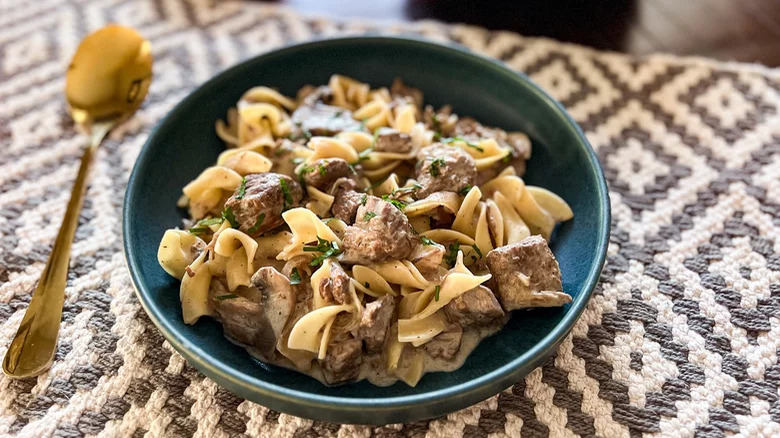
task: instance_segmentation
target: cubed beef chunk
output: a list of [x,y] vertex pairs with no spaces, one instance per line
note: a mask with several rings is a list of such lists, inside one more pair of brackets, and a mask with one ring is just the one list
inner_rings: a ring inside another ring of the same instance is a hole
[[367,195],[365,204],[358,207],[354,224],[346,229],[342,245],[344,251],[341,260],[346,263],[380,263],[391,260],[407,259],[417,242],[416,237],[412,235],[411,230],[407,217],[397,208],[390,203],[372,195]]
[[423,94],[421,90],[407,85],[399,78],[395,78],[390,89],[391,96],[395,98],[404,98],[411,101],[419,108],[421,108],[423,103]]
[[300,171],[306,184],[314,187],[326,193],[336,181],[341,178],[350,176],[353,172],[348,163],[344,160],[340,158],[329,158],[325,159],[319,159],[306,166]]
[[424,244],[420,243],[415,248],[409,258],[423,275],[427,277],[437,274],[442,262],[444,255],[446,252],[444,246],[436,243]]
[[334,201],[331,208],[333,216],[349,224],[354,224],[358,208],[366,201],[369,195],[365,193],[354,191],[355,183],[339,185],[334,192]]
[[366,304],[361,320],[356,331],[356,337],[364,341],[366,349],[369,353],[381,352],[395,311],[395,301],[393,297],[385,295],[372,302]]
[[409,153],[412,149],[413,145],[411,136],[391,128],[382,127],[376,132],[376,140],[374,146],[374,151],[381,152],[402,153]]
[[278,226],[283,223],[282,212],[286,210],[300,205],[302,198],[302,191],[300,186],[295,180],[288,176],[269,172],[270,173],[252,174],[246,175],[245,192],[241,198],[238,188],[226,202],[224,207],[231,208],[234,216],[240,226],[241,231],[254,236],[259,235]]
[[435,192],[443,191],[458,192],[465,187],[474,185],[477,178],[476,162],[473,157],[459,147],[449,146],[438,143],[421,149],[417,155],[419,166],[415,176],[422,188],[417,191],[417,198],[423,198]]
[[[509,133],[499,128],[489,127],[483,125],[470,117],[463,117],[458,119],[454,127],[453,136],[459,136],[471,141],[478,141],[484,139],[493,138],[501,146],[510,150],[511,152],[510,164],[514,167],[517,174],[521,176],[525,173],[525,162],[530,158],[531,152],[531,143],[529,139],[525,134],[517,132]],[[503,163],[496,163],[497,173],[506,165]]]
[[540,236],[534,235],[516,243],[491,250],[486,257],[488,267],[498,286],[498,296],[504,309],[508,311],[516,309],[532,307],[549,307],[560,306],[571,301],[571,297],[567,294],[562,292],[561,276],[558,264],[546,241]]
[[500,325],[503,323],[504,312],[501,307],[492,291],[482,285],[468,291],[449,302],[445,307],[445,312],[450,320],[459,324],[463,327],[474,327]]
[[301,105],[292,113],[291,118],[294,127],[292,133],[293,137],[309,134],[316,135],[331,136],[344,131],[361,131],[361,126],[359,122],[353,119],[351,111],[337,106],[328,105],[332,96],[330,88],[325,86],[311,90],[302,99]]
[[463,330],[461,326],[457,324],[450,324],[445,330],[423,345],[423,347],[430,356],[435,358],[438,357],[448,360],[452,359],[459,350],[463,333]]
[[239,288],[233,293],[229,292],[224,284],[218,278],[213,278],[210,285],[209,298],[212,307],[217,317],[221,322],[226,335],[239,343],[249,346],[259,347],[268,350],[270,344],[271,351],[275,345],[275,339],[266,339],[265,334],[270,331],[267,319],[264,318],[264,311],[261,292],[248,288]]
[[321,365],[325,379],[330,384],[340,383],[356,379],[359,375],[362,358],[362,344],[360,340],[356,339],[348,335],[332,340],[328,346],[325,358],[321,361]]
[[331,269],[329,278],[325,278],[320,281],[319,290],[321,297],[327,301],[339,304],[347,304],[351,302],[351,296],[349,290],[350,282],[350,278],[338,263],[331,263],[330,266]]

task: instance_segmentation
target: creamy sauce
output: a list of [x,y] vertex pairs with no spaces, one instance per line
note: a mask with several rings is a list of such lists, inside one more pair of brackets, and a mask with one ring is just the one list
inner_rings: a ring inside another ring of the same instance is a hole
[[[384,387],[395,384],[400,379],[387,371],[381,354],[363,354],[360,371],[356,380],[332,384],[327,382],[317,361],[313,361],[310,370],[302,370],[295,367],[293,363],[283,356],[277,353],[272,361],[265,360],[253,347],[247,347],[237,343],[237,345],[243,346],[254,358],[264,363],[268,363],[296,371],[314,378],[327,386],[337,386],[367,379],[373,385]],[[485,329],[466,329],[463,333],[459,350],[452,359],[434,358],[423,352],[425,358],[423,376],[429,372],[450,372],[459,369],[471,353],[483,339],[494,334],[500,330],[501,326]],[[422,346],[418,349],[423,350]]]

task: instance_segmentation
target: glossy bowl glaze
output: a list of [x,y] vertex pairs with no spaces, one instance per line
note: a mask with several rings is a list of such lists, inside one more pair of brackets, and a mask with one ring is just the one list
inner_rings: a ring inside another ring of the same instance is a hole
[[[449,413],[488,398],[520,380],[556,350],[585,307],[599,277],[607,249],[610,219],[608,192],[598,159],[578,126],[557,102],[525,77],[492,60],[471,53],[464,49],[414,39],[383,37],[354,37],[310,42],[269,52],[237,65],[211,79],[178,104],[154,129],[140,154],[130,178],[125,199],[123,231],[127,261],[138,296],[146,312],[172,346],[196,368],[235,394],[279,411],[313,419],[346,423],[381,424],[416,421]],[[400,382],[388,387],[375,387],[365,381],[331,388],[303,374],[258,362],[241,348],[224,340],[220,324],[207,317],[192,326],[183,324],[179,299],[179,284],[159,267],[155,253],[165,229],[180,226],[183,212],[175,206],[184,185],[213,163],[224,147],[214,132],[214,124],[251,87],[264,84],[292,97],[303,84],[325,84],[333,73],[345,74],[375,86],[389,86],[397,75],[425,92],[425,101],[437,107],[449,103],[457,114],[472,116],[486,124],[526,132],[533,140],[533,154],[524,178],[527,183],[546,187],[564,198],[573,209],[575,217],[557,228],[551,246],[561,266],[564,290],[573,296],[573,302],[561,308],[515,312],[508,324],[496,335],[484,340],[458,371],[426,374],[414,389]]]

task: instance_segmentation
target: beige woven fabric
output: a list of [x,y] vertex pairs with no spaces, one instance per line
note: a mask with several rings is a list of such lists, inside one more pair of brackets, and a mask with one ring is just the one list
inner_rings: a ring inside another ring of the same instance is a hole
[[[698,436],[780,436],[780,364],[780,115],[780,73],[765,68],[662,56],[637,59],[508,33],[426,22],[411,25],[365,24],[305,18],[275,6],[200,0],[102,0],[17,2],[0,0],[0,229],[0,355],[15,332],[56,234],[85,139],[73,130],[62,101],[63,73],[80,37],[112,20],[136,27],[153,42],[156,77],[147,102],[136,117],[116,131],[100,151],[76,239],[57,360],[49,372],[36,379],[13,381],[0,376],[0,435],[33,437],[120,436],[275,436],[418,436],[455,438],[462,436]],[[554,357],[514,387],[471,408],[437,419],[412,424],[368,427],[318,423],[274,412],[231,395],[187,365],[165,342],[140,307],[131,286],[121,247],[121,202],[127,177],[151,126],[194,87],[235,62],[281,45],[315,36],[378,31],[390,33],[415,32],[440,41],[454,40],[526,73],[561,101],[581,124],[602,160],[611,190],[613,225],[608,261],[600,283],[584,315]]]

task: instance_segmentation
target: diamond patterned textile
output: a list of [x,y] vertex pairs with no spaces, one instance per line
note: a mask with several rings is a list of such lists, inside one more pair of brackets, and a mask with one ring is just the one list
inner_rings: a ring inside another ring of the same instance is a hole
[[[301,16],[275,5],[199,0],[44,0],[29,2],[0,0],[0,261],[0,355],[4,355],[42,270],[63,213],[85,139],[72,128],[62,97],[63,73],[80,37],[111,21],[132,25],[153,41],[156,79],[143,110],[111,136],[99,153],[75,242],[57,360],[50,371],[36,379],[16,380],[0,377],[0,436],[47,437],[176,437],[181,436],[366,437],[549,437],[729,436],[762,437],[780,435],[780,71],[754,66],[657,55],[642,59],[473,27],[426,22],[407,24],[349,22]],[[135,158],[151,127],[195,86],[242,59],[298,40],[366,32],[416,33],[436,41],[455,41],[529,75],[563,103],[584,129],[604,165],[612,197],[613,221],[607,264],[589,306],[555,355],[518,385],[465,410],[424,422],[373,427],[320,423],[281,414],[232,395],[193,369],[167,344],[143,312],[133,292],[122,252],[120,214],[124,188]]]

